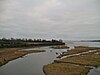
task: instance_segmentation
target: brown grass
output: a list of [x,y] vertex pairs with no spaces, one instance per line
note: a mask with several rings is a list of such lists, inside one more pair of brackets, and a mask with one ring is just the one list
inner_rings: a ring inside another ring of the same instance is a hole
[[[69,51],[64,53],[66,56],[66,53],[69,54],[75,54],[89,51],[93,50],[97,50],[97,51],[85,54],[77,55],[79,56],[75,55],[77,56],[68,57],[63,59],[57,60],[54,61],[54,64],[45,65],[44,67],[44,71],[46,75],[86,75],[88,73],[89,69],[89,66],[93,66],[97,67],[100,66],[100,53],[98,53],[100,50],[100,48],[93,47],[89,47],[79,46],[77,47],[74,48],[76,49],[69,50]],[[87,65],[88,67],[86,67]],[[96,54],[97,53],[99,54]]]
[[81,56],[76,56],[62,59],[62,61],[67,62],[71,62],[79,64],[87,65],[92,66],[100,66],[100,54],[89,54],[87,55],[81,55],[83,56],[79,55]]
[[1,67],[4,63],[5,64],[10,61],[23,56],[30,53],[34,53],[41,52],[45,52],[45,50],[31,50],[29,51],[23,50],[20,48],[5,48],[1,50],[0,53],[0,65]]
[[76,46],[75,49],[72,49],[65,53],[70,54],[75,54],[84,52],[94,50],[100,50],[100,48],[94,47],[90,47],[80,46]]
[[45,75],[86,75],[86,74],[89,70],[90,69],[82,66],[78,66],[71,64],[59,63],[55,63],[53,64],[45,65],[44,68]]
[[[100,51],[100,48],[96,47],[89,47],[81,46],[77,46],[73,49],[69,50],[66,52],[64,52],[57,57],[60,58],[64,56],[69,55],[76,54],[89,51],[96,50]],[[93,52],[92,52],[90,53],[95,53]]]

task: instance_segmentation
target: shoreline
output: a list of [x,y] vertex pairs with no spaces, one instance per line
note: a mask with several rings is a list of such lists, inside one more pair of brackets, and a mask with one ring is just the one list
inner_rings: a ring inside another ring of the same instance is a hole
[[4,48],[4,51],[3,48],[0,52],[0,67],[8,63],[8,62],[16,59],[24,56],[31,53],[35,53],[42,52],[46,52],[46,50],[28,50],[30,51],[25,50],[22,48]]
[[[47,75],[67,75],[65,74],[71,75],[76,74],[74,75],[78,74],[81,75],[79,74],[85,75],[89,73],[92,68],[93,70],[93,67],[99,67],[100,65],[100,61],[99,63],[100,58],[100,54],[99,51],[100,53],[100,48],[94,47],[90,47],[78,46],[80,47],[75,47],[75,49],[72,49],[67,52],[64,53],[67,53],[65,58],[64,58],[57,60],[53,60],[55,61],[51,64],[45,65],[43,67],[43,72]],[[85,51],[89,51],[89,53],[83,54],[80,53],[82,52],[87,52]],[[73,56],[67,57],[69,55],[74,55],[72,54],[77,54]],[[74,68],[77,72],[73,71]],[[81,55],[77,55],[79,52],[80,54]],[[94,51],[95,50],[95,52],[91,52]],[[67,65],[69,66],[66,66]],[[60,69],[62,70],[59,70]]]

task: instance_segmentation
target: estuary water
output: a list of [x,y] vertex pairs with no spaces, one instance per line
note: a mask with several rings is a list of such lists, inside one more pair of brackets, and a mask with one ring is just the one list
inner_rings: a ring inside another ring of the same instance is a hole
[[[24,58],[19,58],[9,62],[7,64],[0,67],[0,75],[44,75],[43,70],[43,65],[49,64],[53,62],[60,53],[67,50],[68,49],[53,49],[49,47],[51,46],[47,46],[45,47],[30,48],[25,50],[46,50],[46,52],[40,53],[35,53],[29,54],[23,57]],[[81,46],[79,45],[84,46],[89,46],[100,47],[100,43],[98,42],[68,42],[66,43],[70,48],[70,49],[75,47],[73,46]],[[87,74],[90,75],[100,75],[100,68],[95,68],[97,69],[91,69],[89,73]],[[59,54],[56,54],[57,53]]]
[[[73,47],[74,46],[83,46],[96,47],[100,47],[100,42],[66,42],[69,44]],[[96,68],[94,68],[90,70],[90,72],[86,75],[100,75],[100,67]]]
[[[49,48],[51,47],[41,47],[39,48],[35,48],[25,49],[28,50],[45,50],[48,52],[39,53],[35,53],[29,54],[23,57],[24,58],[19,58],[15,60],[11,61],[5,65],[4,64],[1,68],[0,66],[0,75],[44,75],[43,70],[43,65],[49,64],[53,62],[54,58],[55,60],[56,58],[60,53],[64,51],[66,51],[66,49],[54,49],[56,50]],[[58,55],[56,54],[57,52],[58,54]]]

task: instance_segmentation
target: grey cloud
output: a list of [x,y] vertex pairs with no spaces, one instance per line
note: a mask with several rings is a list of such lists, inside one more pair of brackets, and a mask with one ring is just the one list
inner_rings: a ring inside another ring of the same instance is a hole
[[96,0],[59,0],[6,0],[2,1],[2,0],[0,2],[1,3],[0,8],[0,37],[17,37],[40,38],[45,38],[50,39],[54,38],[69,39],[86,39],[88,38],[93,39],[100,38],[100,33],[99,35],[100,29],[100,9],[100,1]]

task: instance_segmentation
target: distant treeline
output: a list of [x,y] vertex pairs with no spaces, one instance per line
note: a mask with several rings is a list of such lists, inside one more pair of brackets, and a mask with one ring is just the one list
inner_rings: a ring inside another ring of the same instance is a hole
[[56,40],[52,39],[53,40],[48,40],[42,39],[44,40],[40,39],[33,39],[35,40],[31,39],[26,39],[16,38],[18,39],[13,38],[7,39],[8,38],[4,38],[0,39],[0,48],[8,48],[21,47],[30,47],[41,46],[54,45],[66,44],[62,42],[64,41],[60,40]]
[[100,40],[81,40],[81,42],[100,42]]

